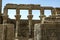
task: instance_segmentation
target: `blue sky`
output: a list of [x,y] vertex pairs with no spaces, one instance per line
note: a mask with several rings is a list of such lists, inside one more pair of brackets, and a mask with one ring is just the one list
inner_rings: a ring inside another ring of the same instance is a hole
[[[2,10],[4,7],[7,3],[18,4],[38,4],[42,6],[47,6],[56,7],[60,7],[60,0],[2,0]],[[10,18],[14,19],[14,15],[17,13],[15,11],[17,10],[8,10],[8,14]],[[38,17],[40,14],[39,10],[32,10],[33,16],[34,14],[34,19],[39,19],[39,17]],[[20,12],[23,17],[22,18],[22,19],[26,18],[24,19],[28,18],[26,17],[28,14],[28,10],[19,10],[22,12]],[[47,14],[47,16],[51,14],[49,9],[48,12],[46,9],[45,14],[46,16]],[[2,11],[2,12],[3,12],[4,11]],[[25,14],[24,15],[24,13],[25,13]],[[12,14],[13,14],[13,15],[12,16]]]

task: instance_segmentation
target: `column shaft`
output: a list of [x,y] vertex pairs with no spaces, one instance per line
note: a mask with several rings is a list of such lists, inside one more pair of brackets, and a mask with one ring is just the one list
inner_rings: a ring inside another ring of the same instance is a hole
[[21,18],[19,9],[16,9],[16,17],[15,15],[16,19],[16,27],[15,36],[15,40],[19,40],[18,37],[18,29],[20,21],[20,16]]
[[41,8],[40,11],[40,20],[43,25],[45,18],[44,12],[44,8]]
[[32,20],[29,20],[29,35],[31,35],[31,32]]
[[[32,10],[30,8],[28,17],[29,23],[29,38],[32,38],[31,37],[31,31],[32,23],[32,19],[33,15],[32,14]],[[29,40],[30,40],[31,39],[29,39]]]
[[18,7],[16,10],[17,13],[15,14],[20,15],[20,9]]
[[3,20],[3,23],[7,23],[8,17],[8,9],[6,8],[4,8]]
[[42,7],[40,11],[40,16],[44,16],[44,9]]
[[6,8],[4,8],[3,20],[3,37],[4,39],[3,40],[7,39],[6,38],[6,34],[5,33],[7,25],[8,16],[7,12],[8,14],[8,9]]
[[16,31],[15,36],[17,39],[18,35],[18,27],[19,21],[16,21]]
[[45,15],[44,14],[44,9],[42,7],[40,10],[40,17],[39,15],[40,19],[41,21],[42,19]]
[[8,15],[8,9],[6,8],[4,8],[4,15]]
[[28,15],[29,25],[29,40],[32,40],[31,36],[32,38],[31,30],[32,32],[32,18],[33,16],[32,15]]
[[55,9],[53,9],[51,11],[53,17],[55,14]]

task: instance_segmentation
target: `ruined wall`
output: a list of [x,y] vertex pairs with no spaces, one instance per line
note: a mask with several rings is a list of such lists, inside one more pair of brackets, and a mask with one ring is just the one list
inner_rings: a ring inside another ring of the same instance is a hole
[[3,25],[0,24],[0,40],[4,39],[3,38]]
[[42,40],[60,40],[60,33],[59,35],[60,31],[59,32],[60,28],[60,24],[42,24],[41,26],[41,30]]
[[41,40],[41,31],[40,22],[39,24],[35,24],[34,29],[34,40]]
[[6,29],[6,35],[5,33],[6,37],[6,40],[14,40],[14,25],[12,24],[7,24]]
[[14,25],[12,24],[8,24],[6,25],[0,24],[0,40],[14,40]]

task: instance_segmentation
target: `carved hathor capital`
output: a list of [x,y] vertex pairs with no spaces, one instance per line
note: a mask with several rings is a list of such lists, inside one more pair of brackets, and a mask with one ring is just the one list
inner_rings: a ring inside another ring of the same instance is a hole
[[34,15],[30,14],[26,17],[28,17],[28,20],[32,20],[33,16]]
[[47,17],[45,15],[41,15],[40,17],[39,15],[39,17],[41,21],[43,17]]
[[16,21],[19,21],[21,17],[21,15],[15,15],[16,19]]

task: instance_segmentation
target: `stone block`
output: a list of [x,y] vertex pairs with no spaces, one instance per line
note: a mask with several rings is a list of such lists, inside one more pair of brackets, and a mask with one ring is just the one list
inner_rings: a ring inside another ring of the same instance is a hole
[[39,24],[35,24],[34,27],[34,40],[41,40],[41,33],[40,22]]
[[6,29],[6,40],[14,40],[14,25],[12,24],[7,24]]
[[14,40],[14,25],[12,24],[5,24],[7,25],[0,24],[0,40]]
[[4,39],[3,38],[3,26],[4,25],[0,24],[0,40]]

